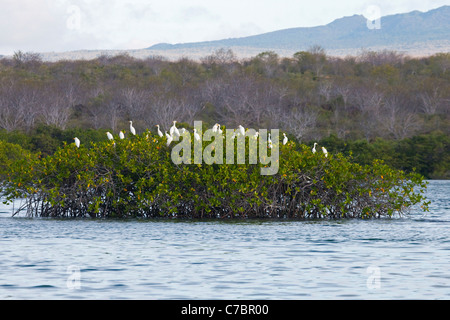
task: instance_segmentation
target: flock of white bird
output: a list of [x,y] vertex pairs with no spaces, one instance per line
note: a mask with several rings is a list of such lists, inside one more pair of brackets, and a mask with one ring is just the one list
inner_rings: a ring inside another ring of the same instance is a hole
[[[157,133],[159,137],[163,137],[165,135],[167,139],[167,147],[171,144],[175,135],[179,137],[187,130],[184,128],[177,129],[176,125],[177,121],[173,121],[173,125],[169,130],[168,134],[166,130],[163,135],[159,125],[156,125],[157,129]],[[245,136],[246,129],[241,125],[239,124],[237,134],[233,132],[232,138],[234,139],[238,134]],[[217,123],[213,126],[212,131],[222,134],[222,130],[220,124]],[[196,129],[193,129],[194,139],[200,142],[200,137]],[[268,148],[272,148],[273,144],[271,139],[271,135],[269,132],[267,141],[268,143]],[[130,125],[130,132],[134,135],[136,135],[136,131],[133,126],[132,121],[129,121]],[[283,133],[283,145],[287,145],[288,139],[285,133]],[[74,139],[76,147],[80,148],[80,141],[76,136]],[[113,136],[109,131],[106,134],[109,140],[113,140],[115,138]],[[120,130],[119,135],[120,140],[125,138],[124,132]],[[328,153],[325,147],[321,147],[326,158]],[[317,143],[314,143],[312,150],[313,153],[316,153],[316,147]],[[258,138],[259,132],[255,132],[254,139]]]

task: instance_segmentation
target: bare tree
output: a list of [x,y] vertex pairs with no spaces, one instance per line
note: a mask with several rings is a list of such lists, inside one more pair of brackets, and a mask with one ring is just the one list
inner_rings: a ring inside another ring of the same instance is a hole
[[318,115],[318,111],[314,109],[309,109],[304,106],[299,105],[291,110],[290,112],[283,115],[284,124],[286,128],[297,140],[302,141],[307,140],[312,132],[316,127]]
[[46,85],[45,88],[41,89],[41,100],[39,109],[42,122],[48,125],[52,125],[65,130],[72,112],[72,109],[76,102],[76,85],[72,82],[64,82],[58,84]]
[[151,102],[151,106],[148,111],[148,113],[152,114],[152,117],[146,120],[147,125],[151,126],[157,124],[161,125],[162,129],[165,128],[169,128],[174,120],[181,122],[184,120],[184,116],[183,112],[185,107],[175,98],[171,97],[167,97],[160,95],[162,96],[154,96]]
[[143,115],[149,100],[149,92],[145,90],[132,87],[126,87],[119,90],[117,97],[116,95],[114,100],[120,100],[114,103],[121,103],[129,115],[131,119],[136,121],[142,117]]
[[380,124],[381,124],[383,129],[387,131],[393,138],[400,140],[408,137],[421,127],[421,122],[417,115],[409,111],[403,107],[399,97],[395,96],[390,96],[386,101],[383,112],[381,114]]
[[33,127],[37,117],[39,101],[39,90],[34,87],[25,85],[11,81],[12,82],[2,84],[0,88],[0,126],[8,131],[11,131],[23,128],[28,131]]
[[430,115],[434,115],[438,110],[443,102],[443,98],[441,94],[441,91],[439,87],[436,87],[431,90],[431,92],[427,91],[422,92],[419,94],[419,98],[421,102],[421,110],[426,114]]
[[251,75],[239,75],[235,77],[215,79],[207,82],[203,92],[205,100],[215,106],[221,122],[228,125],[233,126],[243,125],[244,127],[259,126],[265,121],[272,122],[274,113],[278,115],[278,110],[287,91],[284,87],[274,84],[269,81],[262,81]]

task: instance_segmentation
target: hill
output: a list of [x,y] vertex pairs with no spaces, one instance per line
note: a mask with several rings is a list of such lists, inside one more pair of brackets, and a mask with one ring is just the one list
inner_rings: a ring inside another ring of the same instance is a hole
[[416,54],[420,52],[424,53],[450,51],[450,6],[444,6],[439,8],[425,12],[415,11],[408,13],[385,16],[380,18],[380,28],[369,28],[366,17],[359,15],[355,15],[338,19],[326,25],[314,27],[286,29],[252,36],[203,42],[172,44],[163,43],[152,46],[147,49],[162,51],[194,49],[205,49],[232,48],[236,51],[257,49],[255,51],[270,50],[278,52],[296,52],[305,50],[314,45],[319,45],[323,47],[329,52],[340,52],[348,54],[354,53],[362,48],[373,50],[386,49],[410,52]]
[[380,18],[380,28],[369,28],[367,20],[363,15],[355,15],[337,19],[323,26],[293,28],[275,31],[262,34],[238,38],[233,38],[211,41],[173,44],[165,43],[156,44],[147,48],[134,50],[84,50],[60,53],[42,53],[43,60],[78,59],[92,59],[104,54],[113,55],[126,53],[137,58],[145,58],[149,56],[162,56],[172,59],[187,57],[194,59],[203,57],[221,48],[232,49],[239,58],[252,57],[264,51],[273,51],[282,56],[291,56],[296,52],[305,50],[314,45],[320,45],[326,50],[327,54],[335,56],[356,55],[363,49],[377,51],[386,49],[398,51],[413,56],[426,56],[441,52],[450,52],[450,6],[443,6],[426,12],[414,11],[406,13],[384,16]]

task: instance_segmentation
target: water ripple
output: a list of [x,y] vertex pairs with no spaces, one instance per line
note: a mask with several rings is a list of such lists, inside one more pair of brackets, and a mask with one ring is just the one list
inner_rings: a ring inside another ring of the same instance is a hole
[[[425,215],[416,213],[400,219],[324,221],[264,221],[222,222],[66,220],[11,218],[9,209],[0,206],[0,242],[1,248],[0,299],[141,299],[390,299],[449,299],[450,285],[450,211],[449,206],[450,182],[431,182],[429,187],[432,198],[431,212]],[[378,277],[378,286],[371,286],[373,277]]]

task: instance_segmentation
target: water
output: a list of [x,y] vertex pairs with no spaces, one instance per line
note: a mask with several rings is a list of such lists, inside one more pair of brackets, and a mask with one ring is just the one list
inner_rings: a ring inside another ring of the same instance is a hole
[[432,203],[428,214],[416,212],[405,218],[366,221],[356,220],[334,221],[280,221],[214,222],[64,220],[12,217],[10,207],[0,206],[0,299],[268,299],[450,299],[450,181],[430,181],[428,196]]

